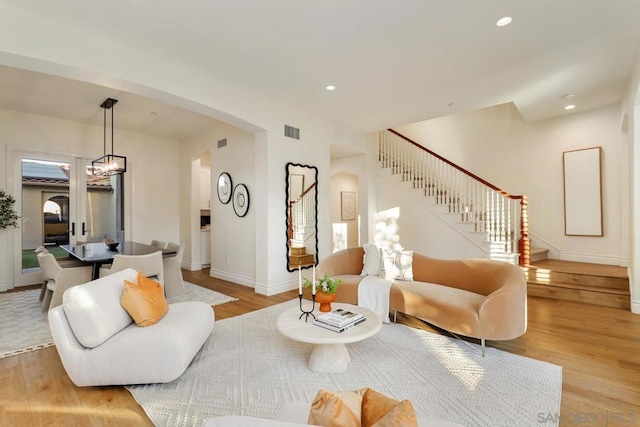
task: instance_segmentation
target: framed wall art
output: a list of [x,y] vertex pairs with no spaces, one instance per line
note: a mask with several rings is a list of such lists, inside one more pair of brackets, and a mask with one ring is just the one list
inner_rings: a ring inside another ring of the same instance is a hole
[[356,220],[356,203],[355,192],[345,191],[341,191],[341,220],[345,221]]
[[585,149],[563,152],[563,161],[564,201],[565,229],[565,236],[603,236],[602,192],[601,169],[602,147],[594,147]]

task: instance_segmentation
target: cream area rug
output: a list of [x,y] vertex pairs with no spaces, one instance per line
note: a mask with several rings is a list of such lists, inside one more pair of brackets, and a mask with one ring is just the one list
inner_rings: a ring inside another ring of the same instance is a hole
[[[46,312],[41,312],[41,303],[39,299],[40,289],[0,294],[0,358],[48,347],[53,345]],[[182,295],[168,299],[169,303],[185,301],[201,301],[211,305],[217,305],[236,300],[236,299],[185,281],[186,292]]]
[[172,383],[131,386],[126,387],[156,426],[201,426],[208,418],[225,415],[245,415],[271,419],[284,403],[310,403],[319,389],[348,390],[369,387],[399,400],[410,398],[419,417],[451,421],[468,426],[539,426],[539,414],[559,414],[562,382],[562,367],[489,348],[484,359],[477,345],[397,324],[384,324],[381,331],[371,338],[347,346],[352,358],[347,373],[326,374],[310,371],[306,365],[312,346],[293,341],[281,335],[275,327],[278,314],[299,303],[295,300],[233,318],[217,321],[211,335],[184,374]]

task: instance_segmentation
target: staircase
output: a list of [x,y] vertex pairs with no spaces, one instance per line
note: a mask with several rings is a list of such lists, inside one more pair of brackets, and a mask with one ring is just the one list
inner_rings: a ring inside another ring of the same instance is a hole
[[626,267],[555,260],[541,260],[533,263],[529,266],[523,267],[528,283],[528,295],[559,300],[574,301],[603,306],[630,309],[630,290],[627,270]]
[[538,248],[532,247],[531,250],[530,259],[531,263],[533,263],[544,260],[548,259],[548,255],[549,249],[545,248]]
[[296,268],[299,266],[303,267],[315,264],[315,258],[314,254],[306,254],[306,247],[290,247],[289,254],[289,264],[291,268]]
[[454,220],[445,221],[452,227],[458,227],[461,234],[466,234],[471,242],[481,236],[489,258],[502,260],[521,265],[529,265],[530,251],[528,233],[527,198],[521,195],[511,195],[393,130],[379,132],[378,151],[378,158],[381,168],[389,169],[392,175],[399,175],[403,182],[410,182],[413,188],[421,190],[422,195],[434,201],[436,205],[443,207],[443,216],[453,216]]
[[548,248],[531,248],[528,236],[528,209],[526,196],[513,196],[476,176],[393,130],[379,132],[378,153],[380,167],[399,177],[432,201],[447,224],[457,229],[461,234],[468,233],[470,241],[475,242],[480,235],[489,258],[519,263],[525,272],[528,284],[528,295],[560,300],[577,301],[590,304],[629,309],[630,305],[629,281],[626,268],[606,265],[571,262],[547,259]]
[[[289,203],[289,210],[287,228],[287,234],[289,241],[289,266],[292,268],[309,266],[315,264],[315,255],[312,253],[307,253],[307,245],[313,244],[316,240],[310,239],[315,236],[315,202],[312,191],[316,186],[315,182],[307,188],[303,189],[302,193]],[[315,249],[310,247],[311,252]]]

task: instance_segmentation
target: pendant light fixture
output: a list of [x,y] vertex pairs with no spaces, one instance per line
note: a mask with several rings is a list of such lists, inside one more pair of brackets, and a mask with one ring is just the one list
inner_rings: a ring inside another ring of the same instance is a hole
[[[103,139],[103,156],[93,161],[92,162],[92,170],[94,175],[103,176],[110,176],[126,173],[126,157],[122,156],[114,155],[114,118],[113,107],[119,100],[108,98],[100,105],[104,112]],[[111,154],[107,154],[106,148],[107,134],[107,110],[111,109]]]

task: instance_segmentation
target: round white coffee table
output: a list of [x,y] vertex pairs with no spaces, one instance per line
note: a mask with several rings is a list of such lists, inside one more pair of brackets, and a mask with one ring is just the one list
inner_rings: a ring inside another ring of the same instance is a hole
[[[299,319],[301,312],[298,306],[284,312],[277,318],[277,328],[281,334],[295,341],[314,344],[308,363],[308,369],[324,373],[339,373],[346,372],[351,359],[345,344],[361,341],[374,335],[382,328],[381,318],[374,312],[365,308],[349,304],[339,303],[332,303],[332,309],[342,308],[357,313],[362,313],[367,320],[341,333],[334,332],[315,325],[311,316],[305,323],[305,316]],[[313,312],[316,316],[321,313],[317,310]]]

